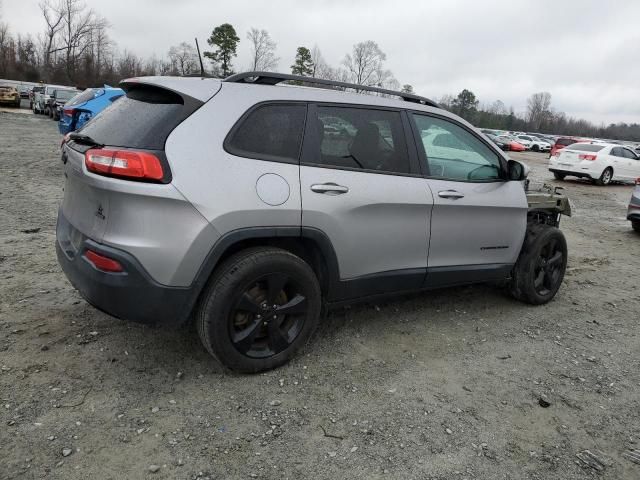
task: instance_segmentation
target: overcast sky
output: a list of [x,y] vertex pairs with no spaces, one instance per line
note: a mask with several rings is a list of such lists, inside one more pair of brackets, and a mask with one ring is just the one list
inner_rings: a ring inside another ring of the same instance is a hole
[[[110,36],[121,50],[125,49],[144,57],[154,54],[163,58],[171,45],[198,37],[202,47],[215,26],[227,22],[234,26],[241,40],[234,65],[237,72],[249,66],[249,46],[245,36],[250,27],[266,29],[277,43],[281,71],[289,72],[297,46],[319,46],[327,63],[336,67],[355,42],[375,40],[387,56],[386,65],[400,82],[412,84],[417,93],[437,100],[444,94],[456,94],[464,88],[472,90],[481,102],[487,104],[499,99],[519,112],[526,110],[526,99],[532,92],[549,91],[552,95],[552,107],[570,115],[596,122],[640,122],[640,1],[562,0],[403,1],[353,0],[302,1],[272,0],[266,2],[239,0],[88,0],[87,4],[111,23]],[[3,0],[2,16],[13,33],[36,33],[42,31],[43,23],[37,0]]]

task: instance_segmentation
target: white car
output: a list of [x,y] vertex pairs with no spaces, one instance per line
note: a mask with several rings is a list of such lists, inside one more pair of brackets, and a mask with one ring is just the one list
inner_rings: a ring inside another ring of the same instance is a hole
[[530,135],[517,135],[514,139],[523,145],[529,150],[547,152],[551,150],[551,145],[547,142],[534,136]]
[[588,178],[600,185],[606,185],[613,181],[634,181],[640,177],[640,157],[630,148],[616,144],[598,143],[576,143],[557,151],[555,155],[550,157],[549,170],[554,173],[556,179],[561,180],[568,176],[573,176],[583,178]]

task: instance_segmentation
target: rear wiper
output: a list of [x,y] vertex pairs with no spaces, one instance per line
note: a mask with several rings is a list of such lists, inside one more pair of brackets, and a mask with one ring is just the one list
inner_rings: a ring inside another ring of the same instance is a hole
[[69,133],[69,139],[81,144],[97,147],[104,147],[104,145],[96,141],[92,138],[90,136],[75,132]]

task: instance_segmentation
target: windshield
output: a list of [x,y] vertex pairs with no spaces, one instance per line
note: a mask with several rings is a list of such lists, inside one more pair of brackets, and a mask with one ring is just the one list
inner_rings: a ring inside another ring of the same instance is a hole
[[79,93],[77,91],[65,90],[57,90],[55,93],[56,99],[61,100],[69,100]]

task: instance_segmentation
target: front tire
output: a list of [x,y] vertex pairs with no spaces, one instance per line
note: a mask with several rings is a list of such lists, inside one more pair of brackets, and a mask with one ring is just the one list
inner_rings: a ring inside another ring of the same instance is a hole
[[639,233],[640,233],[640,220],[632,220],[631,222],[633,230]]
[[607,167],[603,172],[600,177],[596,180],[595,181],[596,185],[603,186],[609,185],[611,182],[613,178],[613,171],[611,167]]
[[274,368],[286,363],[309,339],[318,325],[321,308],[321,294],[317,277],[308,264],[298,257],[282,249],[261,247],[244,250],[232,256],[217,268],[206,289],[196,312],[196,321],[199,337],[208,352],[229,369],[240,372],[253,373]]
[[509,286],[509,291],[513,297],[523,302],[535,305],[547,303],[553,299],[562,283],[567,265],[567,247],[566,240],[563,234],[558,228],[545,225],[533,225],[528,229],[522,250],[513,271]]
[[532,151],[537,152],[539,151],[539,146],[536,144],[534,144],[531,148]]

